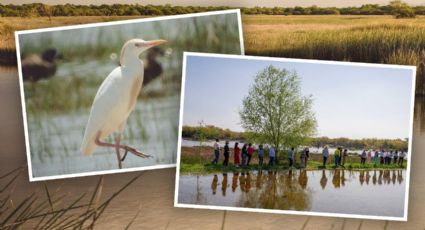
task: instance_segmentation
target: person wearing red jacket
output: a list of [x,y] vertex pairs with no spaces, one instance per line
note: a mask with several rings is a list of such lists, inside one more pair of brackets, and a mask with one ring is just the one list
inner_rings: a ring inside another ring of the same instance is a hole
[[249,166],[249,164],[255,150],[255,149],[250,142],[248,145],[247,154],[248,152],[247,166]]
[[238,146],[238,142],[236,142],[234,146],[234,165],[236,166],[240,166],[240,148]]

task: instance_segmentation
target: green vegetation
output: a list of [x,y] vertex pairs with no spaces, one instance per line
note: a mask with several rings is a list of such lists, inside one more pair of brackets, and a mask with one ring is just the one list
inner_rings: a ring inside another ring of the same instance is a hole
[[[236,172],[248,170],[255,170],[259,169],[257,153],[254,153],[249,167],[237,167],[233,165],[233,149],[230,150],[230,164],[226,167],[221,164],[224,159],[222,153],[220,156],[219,163],[215,165],[211,163],[213,156],[213,151],[212,147],[200,146],[195,147],[182,147],[181,150],[180,173],[198,173],[221,172]],[[355,154],[349,154],[345,162],[345,169],[356,170],[381,169],[392,169],[407,168],[407,161],[404,161],[403,166],[399,166],[398,164],[382,165],[378,164],[377,167],[373,167],[373,162],[367,163],[363,166],[360,162],[360,157]],[[267,170],[285,170],[289,169],[289,163],[286,154],[280,154],[277,166],[268,167],[268,152],[266,148],[264,160],[262,169]],[[311,153],[306,169],[311,170],[323,169],[322,164],[322,154]],[[335,169],[333,154],[328,158],[326,169]],[[300,168],[300,162],[299,151],[295,155],[294,168]]]
[[241,120],[242,127],[250,134],[250,139],[258,143],[268,143],[273,145],[277,149],[283,146],[299,146],[306,143],[307,138],[311,137],[316,131],[316,122],[312,108],[312,100],[311,96],[305,96],[301,94],[301,83],[296,72],[292,72],[286,69],[278,69],[271,65],[260,71],[256,76],[254,84],[251,86],[247,95],[243,100],[243,104],[242,109],[239,113]]
[[[14,5],[4,5],[0,4],[0,16],[26,17],[45,16],[43,17],[62,16],[122,16],[159,15],[171,15],[221,10],[224,10],[239,7],[213,6],[204,7],[198,6],[183,6],[159,5],[121,4],[105,5],[107,4],[97,5],[76,5],[72,4],[58,5],[47,5],[40,3],[30,3],[32,4]],[[366,4],[359,7],[344,7],[340,8],[334,7],[319,7],[314,5],[309,7],[253,7],[251,8],[241,7],[241,11],[246,14],[286,15],[393,15],[397,17],[411,17],[412,14],[425,14],[425,6],[410,6],[403,2],[398,0],[392,1],[388,5]]]
[[392,149],[399,150],[407,150],[408,146],[408,139],[403,140],[399,139],[375,139],[377,138],[372,139],[368,138],[360,139],[338,138],[317,137],[315,138],[310,138],[309,145],[321,147],[320,146],[328,145],[332,147],[343,146],[346,148],[355,149],[383,149],[388,150]]
[[182,129],[182,137],[188,139],[199,140],[201,136],[208,140],[212,140],[218,138],[218,139],[237,140],[244,140],[245,138],[244,134],[245,133],[232,131],[228,129],[223,129],[212,125],[200,126],[188,126],[184,125]]
[[[264,170],[287,170],[292,169],[286,164],[281,164],[274,166],[269,167],[266,163],[262,168],[257,164],[253,164],[249,166],[245,167],[236,167],[232,164],[229,164],[229,166],[224,166],[221,164],[216,165],[207,163],[208,164],[200,164],[198,163],[190,164],[182,162],[180,165],[180,173],[188,173],[203,174],[217,172],[241,172],[261,169]],[[406,168],[408,163],[404,163],[401,167],[395,164],[387,165],[379,165],[375,168],[372,164],[368,164],[362,165],[359,163],[351,163],[346,165],[345,169],[352,170],[372,170],[395,169]],[[308,161],[308,166],[304,169],[308,170],[312,170],[325,169],[322,165],[322,163],[318,161]],[[327,164],[326,169],[331,169],[342,168],[344,167],[336,167],[332,164]],[[300,167],[296,165],[293,169],[297,169]]]

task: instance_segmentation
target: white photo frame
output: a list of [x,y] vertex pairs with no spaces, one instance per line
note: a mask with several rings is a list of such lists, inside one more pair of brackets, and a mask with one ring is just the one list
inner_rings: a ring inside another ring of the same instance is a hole
[[119,169],[113,169],[84,172],[66,173],[58,175],[44,175],[40,176],[34,175],[33,170],[30,141],[28,131],[28,123],[26,106],[22,68],[21,57],[20,36],[56,31],[75,30],[89,28],[105,27],[119,25],[125,25],[137,23],[144,23],[155,22],[170,21],[188,18],[199,18],[211,16],[230,15],[235,15],[237,18],[237,31],[239,34],[239,49],[242,55],[245,53],[244,48],[241,19],[241,14],[239,9],[228,10],[189,14],[173,16],[166,16],[118,21],[66,26],[50,28],[37,29],[21,31],[16,31],[15,34],[19,79],[23,118],[25,137],[26,152],[27,156],[29,177],[29,181],[40,181],[47,180],[68,178],[106,174],[129,172],[144,170],[161,169],[175,167],[175,163],[169,164],[161,164],[138,167],[134,167]]
[[[183,62],[181,99],[180,106],[180,112],[179,135],[176,174],[175,191],[174,206],[181,208],[193,208],[217,210],[240,211],[249,212],[272,213],[283,214],[316,216],[335,217],[351,218],[398,221],[407,221],[409,192],[411,165],[413,126],[414,108],[416,73],[416,66],[391,65],[385,64],[377,64],[333,61],[311,60],[303,59],[281,58],[270,57],[248,56],[231,55],[221,54],[213,54],[190,52],[185,52]],[[279,62],[308,63],[318,63],[328,65],[361,66],[381,68],[404,69],[412,71],[411,84],[409,128],[409,134],[407,160],[408,159],[405,179],[406,183],[406,187],[404,201],[404,209],[403,216],[398,217],[374,215],[350,214],[326,212],[284,210],[270,209],[226,206],[180,203],[179,200],[179,187],[182,140],[182,130],[184,118],[185,88],[186,84],[187,62],[187,57],[201,57],[226,59],[230,60],[234,59],[243,60],[255,60]]]

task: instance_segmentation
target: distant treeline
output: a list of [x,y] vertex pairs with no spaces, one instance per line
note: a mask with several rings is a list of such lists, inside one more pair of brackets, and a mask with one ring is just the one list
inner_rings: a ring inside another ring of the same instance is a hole
[[[232,7],[220,6],[216,7],[184,6],[158,5],[122,4],[105,5],[76,5],[72,4],[58,5],[48,5],[40,3],[31,3],[33,4],[13,5],[14,4],[4,5],[0,4],[0,16],[27,17],[45,16],[49,17],[54,16],[128,16],[151,15],[173,15],[231,9],[240,7]],[[410,6],[403,2],[399,1],[391,1],[388,5],[368,4],[357,7],[342,7],[344,8],[311,6],[309,7],[256,7],[248,8],[244,7],[240,8],[243,14],[287,15],[394,15],[398,17],[414,17],[414,15],[425,15],[425,6]]]
[[208,126],[197,127],[187,126],[183,126],[182,133],[182,137],[185,138],[197,140],[203,140],[201,139],[209,140],[216,139],[216,138],[220,139],[233,140],[245,140],[244,133],[242,132],[238,132],[232,131],[228,129],[224,129],[210,125],[206,125]]
[[[345,148],[354,149],[368,149],[373,148],[380,149],[382,148],[387,150],[391,149],[398,150],[408,150],[408,142],[406,138],[405,140],[399,139],[359,139],[339,138],[317,137],[314,138],[310,138],[309,145],[317,147],[322,147],[326,145],[332,147],[336,147],[341,146]],[[210,125],[199,127],[187,126],[183,126],[182,133],[182,137],[187,139],[200,140],[212,140],[217,138],[221,140],[237,140],[244,141],[250,138],[248,134],[243,132],[235,132],[228,129],[224,129]]]
[[332,147],[336,147],[341,146],[345,148],[360,149],[380,149],[391,150],[389,149],[398,150],[408,150],[408,141],[399,139],[359,139],[339,138],[317,137],[310,140],[310,145],[319,147],[323,147],[324,145],[328,145]]

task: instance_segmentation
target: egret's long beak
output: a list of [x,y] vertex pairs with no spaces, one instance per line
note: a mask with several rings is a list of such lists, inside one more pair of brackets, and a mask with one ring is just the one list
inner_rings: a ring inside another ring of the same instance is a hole
[[137,43],[136,46],[141,47],[151,47],[159,45],[167,42],[166,40],[160,39],[158,40],[153,40]]

